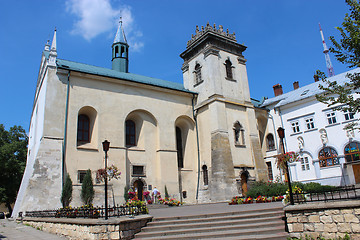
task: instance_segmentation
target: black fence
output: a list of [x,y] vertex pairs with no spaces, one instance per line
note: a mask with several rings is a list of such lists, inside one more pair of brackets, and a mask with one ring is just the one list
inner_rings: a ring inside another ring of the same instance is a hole
[[312,202],[322,201],[326,202],[328,201],[343,200],[347,200],[360,199],[360,188],[355,188],[355,186],[346,186],[348,187],[343,187],[333,190],[320,193],[294,193],[294,202],[299,204],[303,203]]
[[[25,211],[25,217],[56,218],[105,218],[105,207],[80,207],[78,208],[63,208],[55,210],[30,211]],[[114,207],[108,207],[108,217],[132,216],[142,214],[147,214],[148,210],[146,206],[118,206]],[[18,217],[24,217],[22,212],[20,212]]]

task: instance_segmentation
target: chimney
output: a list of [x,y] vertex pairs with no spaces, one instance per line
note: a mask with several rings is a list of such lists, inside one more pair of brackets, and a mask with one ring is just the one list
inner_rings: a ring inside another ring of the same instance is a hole
[[314,77],[314,81],[317,82],[319,81],[319,77],[316,73],[313,77]]
[[294,90],[298,89],[299,87],[299,83],[300,82],[297,81],[293,82],[293,86]]
[[283,94],[282,86],[279,84],[277,84],[273,86],[274,92],[275,97]]

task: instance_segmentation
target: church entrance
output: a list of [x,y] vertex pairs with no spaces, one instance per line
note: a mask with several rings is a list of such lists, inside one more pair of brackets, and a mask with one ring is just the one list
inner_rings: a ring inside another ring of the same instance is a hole
[[136,180],[133,185],[134,189],[135,192],[137,197],[139,200],[143,200],[143,191],[144,185],[142,181],[140,180]]
[[243,172],[240,177],[241,179],[241,184],[242,192],[243,196],[245,196],[248,190],[247,182],[248,178],[248,176],[247,172]]

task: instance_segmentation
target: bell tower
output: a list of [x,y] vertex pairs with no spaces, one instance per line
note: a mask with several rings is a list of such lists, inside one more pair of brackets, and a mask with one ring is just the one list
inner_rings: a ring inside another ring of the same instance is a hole
[[[201,160],[210,170],[209,179],[209,185],[199,190],[202,196],[209,196],[210,199],[198,199],[199,202],[229,200],[233,196],[246,192],[247,184],[251,185],[254,180],[267,180],[266,167],[262,156],[259,135],[256,124],[255,108],[251,101],[246,68],[246,61],[243,54],[247,47],[237,42],[235,33],[230,33],[221,26],[207,24],[204,28],[196,26],[195,32],[187,43],[186,50],[179,55],[184,61],[182,68],[185,88],[198,93],[195,106],[196,114],[196,119],[199,123],[199,138],[201,146],[205,146],[200,150]],[[241,180],[241,170],[249,172],[245,180]]]
[[122,21],[120,17],[119,25],[114,41],[112,45],[112,69],[118,71],[128,73],[128,67],[129,45],[128,45],[122,25]]

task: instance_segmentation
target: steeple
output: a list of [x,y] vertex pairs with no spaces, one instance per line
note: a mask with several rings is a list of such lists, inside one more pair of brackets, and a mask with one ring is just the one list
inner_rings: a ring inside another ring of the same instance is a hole
[[52,42],[49,56],[49,60],[48,61],[49,65],[54,66],[56,66],[57,51],[56,46],[56,30],[57,32],[56,28],[55,28]]
[[120,16],[119,26],[112,46],[112,69],[117,71],[124,72],[128,73],[128,54],[129,46],[127,43],[124,31],[122,25],[122,20]]

